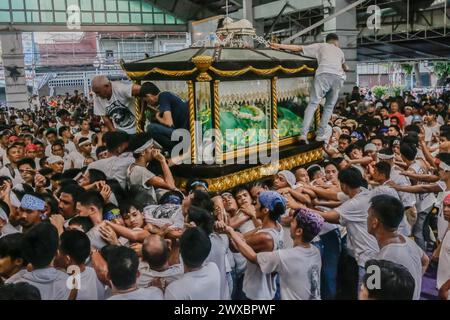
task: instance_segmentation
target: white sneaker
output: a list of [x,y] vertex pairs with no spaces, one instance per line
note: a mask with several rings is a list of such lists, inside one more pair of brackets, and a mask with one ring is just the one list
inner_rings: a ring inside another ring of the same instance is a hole
[[324,136],[316,136],[315,140],[318,142],[324,142],[326,141],[326,137]]
[[308,141],[306,136],[301,135],[297,138],[298,140],[301,144],[308,144]]

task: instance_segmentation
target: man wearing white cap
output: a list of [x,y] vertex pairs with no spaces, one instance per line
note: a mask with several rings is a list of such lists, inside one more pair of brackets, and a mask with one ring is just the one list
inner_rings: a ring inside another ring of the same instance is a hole
[[62,173],[64,169],[64,160],[62,157],[58,156],[51,156],[47,158],[47,162],[50,168],[57,173]]

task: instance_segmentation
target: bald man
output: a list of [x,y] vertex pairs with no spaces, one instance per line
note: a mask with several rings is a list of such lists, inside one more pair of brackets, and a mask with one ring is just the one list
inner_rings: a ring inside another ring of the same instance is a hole
[[165,239],[159,235],[151,234],[144,241],[142,247],[142,260],[139,265],[140,276],[138,280],[138,287],[147,287],[151,285],[152,281],[156,278],[160,278],[167,285],[173,281],[179,279],[184,272],[183,266],[180,264],[169,265],[169,260],[172,249],[172,245],[171,240]]
[[93,78],[92,81],[92,89],[95,94],[94,103],[94,114],[102,117],[103,120],[107,128],[111,131],[121,130],[131,134],[136,133],[136,121],[135,114],[134,97],[139,96],[140,90],[140,86],[136,84],[129,84],[118,81],[111,82],[104,74]]

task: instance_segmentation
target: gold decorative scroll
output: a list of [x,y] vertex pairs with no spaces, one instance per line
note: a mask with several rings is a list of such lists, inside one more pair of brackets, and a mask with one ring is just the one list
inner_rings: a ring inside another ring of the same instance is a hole
[[[312,73],[315,69],[304,65],[298,68],[286,68],[280,65],[270,69],[259,69],[251,66],[238,70],[221,70],[212,66],[208,66],[209,60],[206,61],[206,57],[211,59],[213,57],[205,56],[194,57],[193,62],[197,62],[196,67],[190,70],[168,70],[157,67],[152,68],[150,71],[127,71],[127,76],[133,79],[143,78],[154,73],[174,77],[182,77],[191,75],[198,71],[201,72],[196,81],[211,81],[211,78],[206,71],[210,70],[221,77],[235,77],[240,76],[249,72],[252,72],[258,75],[270,75],[279,71],[281,71],[287,74],[294,74],[305,70]],[[205,58],[204,60],[195,58]]]
[[304,70],[312,72],[316,69],[311,68],[306,65],[300,66],[302,67],[292,69],[286,68],[280,65],[270,69],[259,69],[252,66],[249,66],[243,69],[239,70],[221,70],[211,66],[209,70],[222,77],[235,77],[240,76],[249,72],[252,72],[258,75],[270,75],[279,71],[281,71],[287,74],[294,74]]
[[215,154],[216,158],[220,158],[222,157],[223,145],[223,140],[221,136],[220,125],[220,110],[219,89],[219,85],[220,81],[216,80],[217,81],[214,81],[214,114],[214,122],[213,127],[216,131],[215,140]]
[[278,128],[277,121],[277,115],[278,117],[277,108],[278,101],[277,92],[277,77],[275,77],[271,79],[272,95],[272,129],[276,129]]
[[194,90],[193,81],[187,81],[188,89],[188,94],[189,116],[189,126],[190,130],[191,148],[191,162],[195,164],[197,162],[196,159],[196,150],[197,152],[196,145],[196,141],[195,136],[196,132],[195,123],[195,107]]
[[192,75],[194,73],[198,70],[196,67],[190,70],[168,70],[162,69],[158,67],[155,67],[149,71],[127,71],[127,73],[128,77],[132,79],[143,78],[147,76],[155,73],[168,76],[175,77],[180,77]]
[[[206,180],[209,186],[209,191],[214,192],[229,190],[239,185],[241,185],[267,177],[267,172],[274,168],[274,165],[271,164],[267,165],[263,165],[240,171],[222,177],[207,179]],[[299,154],[283,159],[279,160],[278,166],[277,170],[288,170],[317,161],[322,159],[322,151],[321,147],[316,149]],[[178,179],[177,183],[180,188],[186,188],[187,179],[182,178]]]

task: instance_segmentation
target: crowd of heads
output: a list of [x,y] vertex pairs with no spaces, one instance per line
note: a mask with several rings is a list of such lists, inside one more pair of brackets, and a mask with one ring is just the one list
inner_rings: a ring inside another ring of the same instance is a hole
[[[375,101],[354,91],[351,98],[339,103],[329,124],[328,135],[323,147],[324,161],[310,166],[280,171],[273,176],[222,192],[210,192],[207,181],[192,178],[183,188],[177,188],[169,166],[158,145],[148,133],[132,135],[121,132],[110,132],[92,113],[92,99],[76,92],[72,95],[44,98],[33,97],[27,111],[10,109],[0,114],[0,248],[0,299],[102,299],[121,296],[131,298],[131,294],[152,299],[214,298],[221,299],[259,298],[249,284],[256,276],[276,285],[264,289],[267,294],[288,299],[300,294],[301,298],[339,298],[340,284],[346,277],[340,270],[331,280],[320,267],[325,254],[318,251],[326,225],[343,223],[326,212],[337,208],[363,190],[370,190],[364,228],[370,236],[379,239],[385,234],[397,232],[407,219],[405,237],[416,237],[413,230],[417,221],[409,211],[418,201],[408,202],[412,193],[396,191],[399,184],[412,186],[424,176],[431,182],[450,181],[450,129],[447,97],[418,96],[408,95]],[[359,295],[360,299],[412,299],[416,285],[410,272],[404,266],[383,259],[368,259],[364,266],[366,270]],[[309,265],[310,270],[319,270],[318,278],[304,283],[300,280],[286,283],[290,273],[302,275],[302,266],[286,265],[289,270],[269,269],[266,264],[275,257],[261,254],[306,247],[319,261]],[[81,287],[66,287],[70,266],[77,266],[81,273]],[[371,276],[368,270],[375,266],[381,273],[381,291],[367,284]],[[432,236],[417,240],[423,250],[435,249],[437,244]],[[185,288],[193,272],[201,274],[197,287]],[[345,227],[333,228],[340,242],[345,237]],[[443,218],[450,219],[450,205],[443,203]],[[335,289],[325,293],[318,282],[326,283]],[[334,253],[337,257],[345,255],[345,247],[339,246]],[[33,279],[38,276],[51,278],[46,282]],[[88,288],[82,289],[86,279],[91,279]],[[277,270],[281,283],[275,280]],[[429,230],[436,231],[431,222]],[[251,268],[259,264],[257,272]],[[154,92],[150,85],[146,90]]]

